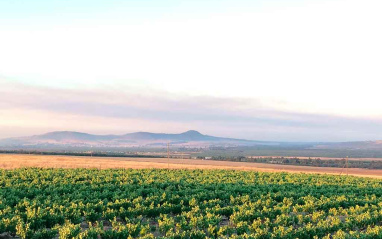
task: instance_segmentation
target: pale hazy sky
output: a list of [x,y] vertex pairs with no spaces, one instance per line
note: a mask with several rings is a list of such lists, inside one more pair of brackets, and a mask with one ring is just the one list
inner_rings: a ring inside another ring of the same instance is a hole
[[138,1],[102,0],[0,0],[0,138],[42,133],[54,130],[74,130],[92,133],[125,133],[134,131],[177,132],[193,129],[212,135],[264,140],[319,141],[366,140],[382,139],[382,30],[382,0],[189,0]]

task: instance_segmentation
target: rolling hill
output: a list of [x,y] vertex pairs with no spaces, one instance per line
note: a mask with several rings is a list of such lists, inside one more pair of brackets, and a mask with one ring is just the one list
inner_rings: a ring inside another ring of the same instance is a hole
[[114,147],[135,147],[139,146],[144,147],[156,147],[163,146],[170,142],[171,145],[186,146],[209,146],[213,145],[228,146],[240,146],[264,144],[269,144],[269,142],[261,141],[254,141],[241,139],[225,138],[201,134],[200,132],[194,130],[190,130],[185,132],[177,134],[154,133],[146,132],[142,132],[130,133],[122,135],[98,135],[69,131],[62,131],[50,132],[45,134],[26,137],[11,138],[0,140],[0,146],[5,147],[42,146],[68,146],[72,147],[89,146]]
[[337,142],[339,143],[327,142],[312,142],[308,143],[300,142],[276,142],[240,139],[219,137],[201,134],[200,132],[194,130],[190,130],[185,132],[177,134],[142,132],[138,132],[119,135],[99,135],[70,131],[57,131],[44,134],[25,137],[9,138],[0,140],[0,148],[6,149],[13,148],[38,148],[61,147],[68,147],[72,148],[81,147],[145,147],[149,148],[164,147],[168,142],[171,146],[186,147],[196,147],[194,148],[215,146],[220,147],[229,147],[254,146],[255,148],[280,149],[291,150],[295,149],[320,150],[382,150],[382,141]]

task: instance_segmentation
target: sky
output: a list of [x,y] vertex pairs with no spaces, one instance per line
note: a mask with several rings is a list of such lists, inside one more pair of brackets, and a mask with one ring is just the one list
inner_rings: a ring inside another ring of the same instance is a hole
[[247,0],[142,0],[138,1],[120,0],[33,0],[0,0],[0,138],[23,136],[61,130],[71,130],[99,134],[120,134],[139,131],[177,133],[193,129],[209,135],[261,140],[288,141],[349,141],[382,139],[382,34],[380,30],[382,2],[378,0]]

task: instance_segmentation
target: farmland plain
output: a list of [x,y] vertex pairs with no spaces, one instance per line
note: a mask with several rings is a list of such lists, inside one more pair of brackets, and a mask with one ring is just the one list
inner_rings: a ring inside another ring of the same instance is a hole
[[126,168],[141,169],[145,168],[172,169],[217,169],[240,170],[252,171],[271,172],[311,173],[326,174],[346,174],[346,171],[350,175],[365,177],[382,178],[382,170],[376,170],[353,168],[348,169],[324,167],[314,167],[258,163],[238,162],[202,160],[198,159],[177,159],[157,158],[129,158],[107,157],[91,157],[69,156],[36,155],[4,154],[0,154],[0,168],[9,169],[27,167],[60,168],[96,168],[100,169],[117,168]]

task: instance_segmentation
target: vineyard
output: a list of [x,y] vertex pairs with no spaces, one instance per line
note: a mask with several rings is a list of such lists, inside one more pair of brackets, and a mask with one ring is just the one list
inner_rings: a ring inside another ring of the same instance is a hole
[[0,238],[111,238],[267,238],[382,238],[382,180],[356,177],[303,174],[253,172],[227,170],[177,170],[155,169],[53,169],[24,168],[11,170],[0,170]]

